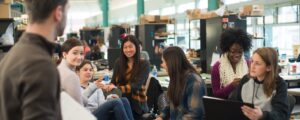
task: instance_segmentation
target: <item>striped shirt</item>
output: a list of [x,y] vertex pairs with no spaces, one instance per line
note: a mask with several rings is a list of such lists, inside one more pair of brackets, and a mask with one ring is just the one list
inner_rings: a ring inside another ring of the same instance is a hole
[[[121,73],[118,73],[118,72],[120,68],[119,64],[119,60],[117,60],[113,70],[112,83],[118,87],[122,92],[123,95],[122,96],[127,98],[129,101],[131,105],[132,110],[139,114],[144,114],[142,113],[148,112],[147,102],[147,98],[145,90],[145,87],[146,81],[149,75],[150,69],[149,64],[147,61],[141,60],[140,63],[140,68],[132,68],[135,69],[139,69],[141,73],[133,78],[137,80],[132,80],[128,79],[129,78],[127,74],[127,79],[127,80],[123,80],[119,79],[118,75]],[[137,82],[132,82],[135,81]]]

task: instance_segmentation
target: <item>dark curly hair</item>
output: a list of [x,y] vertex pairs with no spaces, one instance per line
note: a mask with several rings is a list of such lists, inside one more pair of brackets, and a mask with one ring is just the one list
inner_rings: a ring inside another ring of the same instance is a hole
[[248,34],[243,30],[239,28],[227,28],[221,35],[220,46],[222,53],[222,54],[227,52],[229,51],[231,46],[236,43],[237,44],[241,46],[243,48],[244,52],[250,50],[252,46],[252,41],[250,35]]

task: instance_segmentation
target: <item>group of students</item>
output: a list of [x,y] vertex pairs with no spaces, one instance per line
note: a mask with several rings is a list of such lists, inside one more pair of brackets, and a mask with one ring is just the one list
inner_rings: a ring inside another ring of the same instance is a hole
[[[61,120],[60,94],[61,88],[71,96],[80,104],[88,109],[99,119],[110,119],[108,115],[113,112],[115,119],[139,120],[144,113],[148,112],[147,99],[145,92],[145,84],[149,74],[150,68],[149,62],[140,58],[140,47],[137,39],[131,35],[126,36],[122,42],[120,56],[113,69],[113,76],[110,84],[102,84],[101,79],[94,82],[89,82],[93,75],[90,62],[83,60],[83,53],[84,49],[82,43],[77,40],[67,40],[62,47],[63,56],[64,58],[58,67],[54,64],[51,58],[55,46],[54,43],[55,38],[62,35],[66,24],[67,14],[69,7],[68,0],[24,0],[30,21],[25,31],[18,42],[0,62],[0,120],[17,120],[21,119],[28,120]],[[289,108],[287,94],[287,87],[284,81],[278,74],[278,59],[276,51],[271,48],[260,48],[254,51],[250,61],[243,59],[243,54],[251,48],[251,44],[249,36],[243,31],[239,29],[229,29],[224,31],[221,37],[221,44],[222,54],[220,59],[212,69],[212,84],[214,96],[236,100],[243,102],[253,103],[256,107],[252,108],[245,106],[241,107],[241,111],[251,120],[264,119],[274,119],[287,120],[289,115]],[[202,98],[206,93],[205,83],[196,72],[194,67],[190,64],[181,48],[177,47],[168,47],[163,51],[162,58],[162,66],[167,72],[170,78],[170,82],[167,91],[167,96],[169,103],[156,118],[157,120],[166,119],[178,120],[179,119],[202,119],[205,117]],[[121,91],[120,95],[110,95],[110,100],[102,94],[107,92],[115,91],[117,88]]]
[[[284,81],[278,74],[278,59],[277,52],[272,48],[260,48],[254,51],[250,61],[244,58],[244,52],[251,48],[251,40],[246,32],[240,29],[226,29],[221,36],[221,42],[220,46],[222,51],[220,59],[212,68],[212,86],[214,96],[222,98],[235,100],[255,104],[254,108],[244,106],[240,109],[250,120],[263,119],[288,119],[289,115],[289,107],[287,97],[287,87]],[[62,88],[68,88],[63,85],[70,86],[70,82],[73,84],[77,83],[77,88],[79,88],[79,80],[83,89],[90,91],[92,86],[98,87],[101,95],[103,96],[103,91],[107,92],[116,89],[120,89],[122,93],[121,97],[126,97],[119,103],[125,107],[121,113],[129,119],[142,119],[141,116],[149,110],[146,103],[147,99],[145,92],[145,84],[149,74],[149,62],[140,58],[140,50],[139,41],[132,35],[128,35],[123,39],[121,47],[121,54],[114,67],[113,72],[112,80],[110,84],[106,85],[96,80],[95,84],[86,82],[92,78],[92,65],[88,62],[82,62],[83,57],[82,50],[78,45],[73,43],[73,48],[67,50],[63,49],[72,41],[81,43],[77,40],[67,40],[62,47],[64,59],[58,68],[61,74]],[[170,78],[170,82],[167,91],[167,97],[170,101],[169,106],[165,107],[157,117],[157,120],[170,118],[171,119],[204,119],[204,113],[202,97],[206,94],[206,90],[205,83],[197,73],[195,69],[190,63],[181,48],[177,47],[168,47],[163,51],[162,58],[162,62],[161,66],[166,70]],[[67,66],[74,76],[79,75],[80,79],[78,78],[71,81],[71,77],[65,72],[61,72]],[[92,95],[83,92],[81,95],[73,96],[78,100],[88,98]],[[108,114],[101,114],[94,111],[95,116],[102,117]],[[102,109],[101,105],[107,105],[103,102],[97,106],[97,110]],[[107,109],[113,111],[114,106]],[[72,94],[75,90],[70,88]],[[73,68],[69,66],[73,63]],[[89,72],[84,75],[84,71]],[[78,89],[77,94],[81,93]],[[64,79],[63,76],[69,76]],[[107,110],[101,112],[108,112]]]
[[[82,42],[76,39],[68,39],[62,46],[63,59],[58,66],[58,70],[60,74],[62,89],[69,94],[79,103],[87,108],[99,119],[109,119],[109,112],[113,111],[115,119],[129,119],[127,120],[135,119],[137,120],[142,119],[142,115],[148,112],[147,99],[145,92],[145,87],[146,81],[149,77],[150,65],[147,60],[141,59],[140,52],[140,44],[134,35],[127,35],[122,41],[120,56],[116,61],[116,63],[113,69],[113,76],[110,84],[101,84],[101,78],[93,82],[89,82],[92,78],[93,74],[92,65],[88,60],[84,60]],[[189,62],[181,48],[177,47],[169,47],[163,52],[162,63],[162,67],[166,69],[169,74],[171,80],[168,90],[168,95],[170,98],[172,107],[168,107],[163,110],[161,115],[156,119],[165,118],[171,113],[171,119],[190,118],[197,119],[201,119],[202,113],[203,114],[201,98],[205,93],[205,85],[200,76],[196,74],[196,70]],[[115,89],[119,89],[123,93],[111,100],[105,100],[104,92],[109,92]],[[183,94],[185,99],[182,101],[182,96],[178,96],[178,93]],[[189,114],[185,114],[187,110]]]

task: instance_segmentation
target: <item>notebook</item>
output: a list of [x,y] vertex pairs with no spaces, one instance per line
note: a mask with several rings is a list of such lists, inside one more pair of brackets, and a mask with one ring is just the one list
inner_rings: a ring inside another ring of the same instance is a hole
[[254,105],[249,103],[243,103],[238,101],[234,101],[217,98],[213,97],[205,96],[203,98],[205,115],[205,119],[208,120],[248,120],[248,118],[242,113],[241,106],[246,105],[250,107],[254,108]]

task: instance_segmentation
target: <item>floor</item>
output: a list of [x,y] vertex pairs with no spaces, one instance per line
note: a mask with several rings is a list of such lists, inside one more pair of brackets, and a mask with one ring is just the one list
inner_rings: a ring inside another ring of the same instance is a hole
[[289,120],[300,120],[300,102],[298,100],[300,99],[297,99],[297,102],[295,106],[294,107],[294,108],[292,112],[291,119]]

